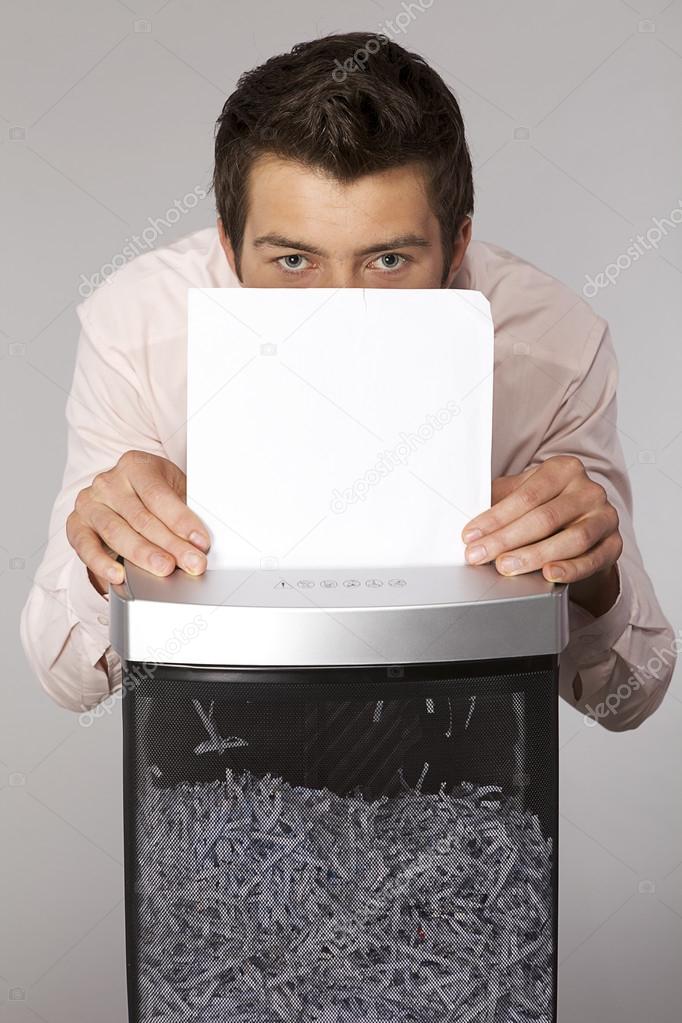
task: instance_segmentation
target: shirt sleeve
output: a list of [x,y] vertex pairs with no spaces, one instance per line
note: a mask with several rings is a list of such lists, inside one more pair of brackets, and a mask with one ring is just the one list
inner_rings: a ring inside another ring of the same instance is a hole
[[74,375],[66,407],[67,431],[67,457],[61,488],[51,511],[48,542],[20,618],[20,633],[25,655],[43,688],[58,705],[75,712],[87,711],[121,687],[121,664],[109,642],[108,596],[101,595],[91,582],[86,568],[69,544],[66,534],[66,522],[80,490],[88,486],[96,475],[113,467],[127,449],[164,454],[135,370],[135,346],[129,339],[119,342],[114,318],[106,338],[90,324],[87,301],[77,308],[81,324]]
[[613,732],[635,728],[654,712],[663,699],[675,667],[678,641],[660,606],[637,544],[633,520],[633,497],[617,426],[617,387],[619,371],[608,325],[599,317],[585,347],[586,370],[568,391],[549,434],[532,464],[538,464],[555,455],[568,454],[580,457],[590,478],[604,486],[609,500],[618,512],[623,551],[618,562],[619,592],[616,601],[606,613],[597,617],[569,599],[570,641],[560,657],[560,696],[592,719]]

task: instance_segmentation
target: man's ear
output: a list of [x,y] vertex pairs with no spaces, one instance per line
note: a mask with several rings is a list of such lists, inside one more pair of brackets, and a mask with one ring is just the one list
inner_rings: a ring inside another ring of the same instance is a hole
[[469,243],[471,239],[472,229],[472,221],[470,217],[466,216],[463,220],[458,233],[453,250],[453,254],[443,286],[444,287],[450,287],[455,276],[461,265]]
[[217,217],[217,225],[220,242],[229,265],[235,275],[239,278],[236,257],[231,243],[225,232],[221,217]]

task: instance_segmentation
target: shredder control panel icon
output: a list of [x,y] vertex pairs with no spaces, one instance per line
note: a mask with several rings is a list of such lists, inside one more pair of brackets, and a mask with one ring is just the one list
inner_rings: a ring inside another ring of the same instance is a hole
[[350,589],[365,587],[369,589],[377,589],[384,586],[401,588],[407,585],[407,580],[403,578],[393,578],[369,577],[363,578],[345,577],[316,579],[308,577],[295,579],[281,578],[274,584],[274,589],[285,589],[289,588],[308,589],[318,588],[325,590],[334,589],[340,586]]

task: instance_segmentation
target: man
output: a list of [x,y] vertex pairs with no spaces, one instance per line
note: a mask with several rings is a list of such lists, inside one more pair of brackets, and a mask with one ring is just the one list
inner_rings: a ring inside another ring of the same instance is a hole
[[69,447],[63,486],[53,509],[48,547],[22,615],[21,633],[27,655],[47,692],[61,705],[77,711],[92,707],[121,684],[120,663],[108,644],[107,586],[124,578],[118,555],[160,576],[179,568],[195,575],[206,570],[208,538],[203,522],[185,505],[186,288],[191,287],[455,287],[481,290],[490,300],[496,332],[493,438],[493,506],[473,519],[462,534],[471,564],[493,562],[502,574],[536,571],[569,584],[572,639],[562,659],[560,691],[563,698],[613,731],[636,727],[660,705],[673,672],[676,642],[643,566],[633,530],[631,491],[616,427],[617,365],[607,324],[581,299],[541,271],[494,245],[471,241],[472,172],[459,105],[440,78],[422,59],[386,39],[356,33],[308,42],[243,76],[217,122],[214,180],[219,225],[134,260],[78,307],[82,329],[68,409]]

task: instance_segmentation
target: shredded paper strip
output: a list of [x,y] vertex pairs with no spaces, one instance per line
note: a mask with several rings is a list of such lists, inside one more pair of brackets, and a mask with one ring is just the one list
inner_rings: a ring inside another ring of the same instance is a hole
[[421,793],[422,779],[397,797],[372,800],[289,784],[278,777],[226,773],[225,782],[185,783],[168,789],[147,786],[138,805],[136,897],[139,917],[141,1019],[146,1023],[389,1023],[549,1023],[552,998],[552,842],[543,836],[537,815],[521,810],[496,787],[464,784],[448,792]]

